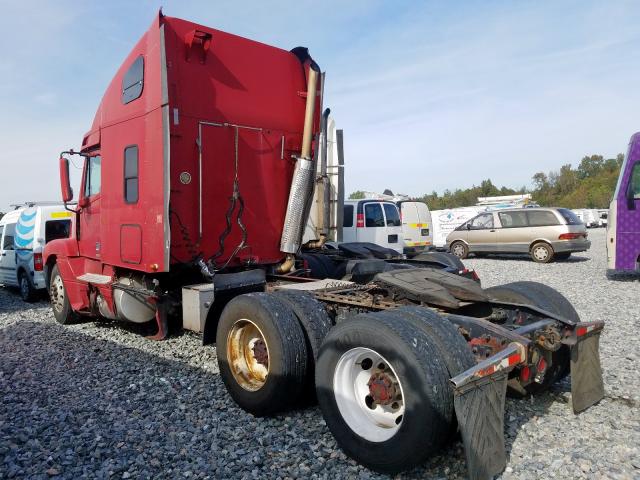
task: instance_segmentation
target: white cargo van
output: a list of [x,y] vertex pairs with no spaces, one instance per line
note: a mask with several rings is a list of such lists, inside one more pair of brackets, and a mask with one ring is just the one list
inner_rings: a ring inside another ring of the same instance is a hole
[[395,250],[402,254],[404,245],[402,240],[403,234],[399,212],[395,203],[390,201],[383,201],[372,199],[363,199],[361,200],[345,200],[343,210],[343,242],[369,242]]
[[56,203],[29,203],[6,213],[0,220],[0,283],[6,286],[19,287],[22,298],[26,301],[33,301],[36,297],[37,291],[46,288],[43,270],[42,253],[45,244],[52,240],[69,237],[71,231],[72,213],[66,210],[64,205]]
[[431,214],[425,202],[409,201],[404,200],[396,202],[399,208],[403,235],[404,245],[403,253],[410,257],[432,248],[433,244],[433,238]]

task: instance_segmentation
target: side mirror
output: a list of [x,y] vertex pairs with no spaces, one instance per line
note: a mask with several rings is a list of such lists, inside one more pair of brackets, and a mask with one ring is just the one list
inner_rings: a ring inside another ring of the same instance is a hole
[[59,162],[60,178],[62,197],[64,203],[70,202],[73,198],[73,192],[70,185],[69,174],[69,160],[63,157],[60,157]]

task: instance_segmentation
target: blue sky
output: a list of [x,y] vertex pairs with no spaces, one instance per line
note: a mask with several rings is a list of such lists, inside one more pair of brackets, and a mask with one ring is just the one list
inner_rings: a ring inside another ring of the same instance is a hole
[[[162,4],[166,15],[180,17],[287,49],[304,44],[327,74],[325,105],[331,107],[339,128],[345,129],[346,190],[391,190],[415,195],[478,183],[485,178],[514,187],[528,185],[535,171],[555,169],[595,152],[609,157],[625,150],[629,136],[640,128],[640,2],[539,1],[381,2],[376,1],[324,2],[183,2],[163,0]],[[161,4],[150,1],[123,2],[54,1],[0,2],[6,26],[0,31],[0,165],[0,211],[15,202],[34,199],[59,199],[57,157],[60,150],[78,146],[89,126],[105,87],[135,42],[149,26]]]

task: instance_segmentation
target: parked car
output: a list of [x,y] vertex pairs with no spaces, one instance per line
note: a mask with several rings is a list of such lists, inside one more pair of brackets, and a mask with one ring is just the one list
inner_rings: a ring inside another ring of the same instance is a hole
[[451,252],[461,258],[466,258],[469,253],[489,254],[494,253],[528,253],[535,262],[547,263],[555,259],[568,259],[572,253],[588,250],[591,242],[587,239],[586,225],[570,210],[562,208],[519,208],[482,213],[458,227],[447,238],[447,246]]
[[371,199],[345,200],[343,213],[343,242],[369,242],[395,250],[402,254],[404,246],[402,239],[403,232],[398,208],[394,202]]
[[6,286],[19,287],[22,298],[26,301],[33,301],[36,297],[39,290],[46,288],[43,267],[43,261],[42,252],[45,244],[52,240],[69,237],[70,233],[72,213],[66,210],[64,205],[51,203],[29,203],[5,214],[0,221],[0,282]]
[[402,252],[410,258],[421,253],[426,250],[430,250],[433,246],[433,235],[431,214],[427,205],[423,202],[402,200],[396,203],[400,210],[400,214],[404,245]]

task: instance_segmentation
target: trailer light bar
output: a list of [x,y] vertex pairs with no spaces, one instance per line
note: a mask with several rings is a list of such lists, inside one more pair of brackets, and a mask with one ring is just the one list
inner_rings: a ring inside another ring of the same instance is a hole
[[525,346],[515,342],[512,342],[504,349],[492,356],[480,362],[475,366],[450,379],[456,389],[460,388],[482,378],[491,376],[497,372],[509,370],[518,365],[526,362],[526,351]]
[[578,326],[576,329],[576,336],[580,337],[585,335],[596,330],[599,330],[603,328],[604,324],[603,322],[596,322],[596,323],[585,325]]

